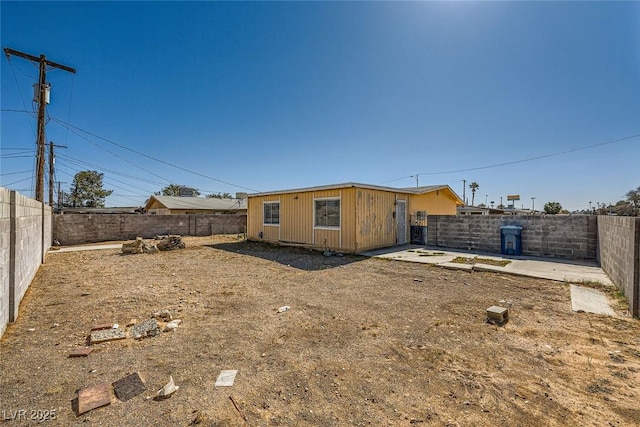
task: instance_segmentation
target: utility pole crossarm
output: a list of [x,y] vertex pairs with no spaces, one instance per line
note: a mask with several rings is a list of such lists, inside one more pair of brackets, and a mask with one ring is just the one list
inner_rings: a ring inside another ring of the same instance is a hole
[[12,55],[24,58],[35,62],[39,62],[43,59],[45,64],[52,67],[61,69],[72,73],[76,73],[76,69],[51,61],[46,59],[45,55],[41,55],[41,57],[38,57],[9,48],[4,48],[5,55],[9,58]]
[[[46,79],[47,66],[49,66],[73,73],[77,73],[75,69],[70,67],[47,60],[45,55],[42,54],[38,57],[8,48],[4,48],[5,55],[9,61],[11,54],[35,62],[39,63],[39,75],[37,89],[39,93],[37,101],[38,103],[38,119],[36,144],[38,148],[36,160],[36,173],[37,177],[36,186],[36,200],[44,203],[44,188],[45,142],[45,121],[46,101],[45,96],[47,88]],[[50,194],[50,202],[52,197]]]

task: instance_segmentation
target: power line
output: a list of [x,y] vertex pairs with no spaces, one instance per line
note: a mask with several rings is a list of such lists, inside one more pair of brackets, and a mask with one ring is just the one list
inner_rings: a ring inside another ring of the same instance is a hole
[[21,113],[36,114],[32,111],[25,110],[9,109],[0,109],[1,112],[12,112]]
[[[27,111],[27,108],[24,99],[24,97],[20,88],[20,84],[19,83],[15,72],[15,68],[16,68],[10,58],[10,56],[7,56],[8,61],[11,66],[12,72],[18,91],[24,109]],[[35,134],[35,127],[34,129],[33,124],[30,120],[29,123],[33,133]],[[35,114],[35,111],[32,111],[33,114]]]
[[109,169],[86,162],[81,161],[77,159],[64,155],[60,155],[57,157],[68,160],[70,162],[79,166],[87,166],[117,175],[129,178],[134,179],[138,181],[146,182],[151,184],[163,186],[166,184],[162,182],[153,181],[145,178],[140,178],[135,176],[129,175]]
[[22,182],[33,178],[31,176],[17,181],[15,181],[7,184],[3,184],[3,186],[7,186],[7,187],[14,184]]
[[[120,183],[129,186],[129,188],[120,187],[120,186],[111,183],[110,185],[124,190],[130,191],[134,189],[146,192],[144,193],[146,194],[138,194],[139,196],[144,197],[148,197],[149,193],[145,189],[138,187],[132,186],[124,182],[109,177],[109,178],[105,177],[104,180],[119,182]],[[80,172],[80,170],[74,168],[68,167],[70,166],[63,164],[58,165],[74,172]],[[68,175],[73,177],[73,176],[67,173],[66,174]],[[66,172],[62,171],[60,171],[64,173]]]
[[[439,175],[456,173],[480,170],[487,169],[516,164],[537,160],[563,155],[586,150],[606,145],[608,145],[624,141],[640,137],[640,133],[610,141],[608,141],[577,148],[549,154],[543,155],[512,161],[497,164],[449,171],[420,173],[419,175]],[[383,182],[387,183],[409,178],[416,176],[406,176],[404,177]]]
[[14,172],[8,173],[0,173],[0,176],[5,176],[21,174],[25,173],[29,173],[33,172],[31,170],[27,170],[27,171]]
[[[80,137],[84,139],[100,149],[123,161],[150,174],[156,177],[164,180],[169,183],[171,183],[171,181],[144,168],[108,150],[95,142],[73,130],[68,127],[65,128]],[[52,117],[52,120],[56,121],[60,123],[61,122]]]
[[186,172],[208,179],[221,183],[254,192],[260,192],[257,190],[235,184],[199,173],[176,165],[143,153],[130,148],[92,133],[70,124],[64,122],[52,116],[52,119],[64,127],[68,126],[79,131],[100,139],[124,149],[139,155],[177,169]]
[[30,158],[34,156],[30,155],[22,155],[10,154],[8,155],[0,155],[0,158],[5,159],[24,158]]

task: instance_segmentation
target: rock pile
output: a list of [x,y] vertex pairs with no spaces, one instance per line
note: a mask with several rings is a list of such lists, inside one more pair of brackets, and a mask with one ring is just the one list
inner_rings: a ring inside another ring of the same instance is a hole
[[124,243],[122,246],[122,252],[125,254],[152,253],[157,253],[158,249],[155,245],[145,242],[141,237],[137,237],[135,241],[130,243]]
[[156,244],[158,250],[165,251],[177,249],[183,249],[186,247],[180,235],[169,235],[167,236],[156,236],[157,243]]

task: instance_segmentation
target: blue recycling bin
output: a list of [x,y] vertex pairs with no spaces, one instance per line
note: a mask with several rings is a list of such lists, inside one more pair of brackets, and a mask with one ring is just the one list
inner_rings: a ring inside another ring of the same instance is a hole
[[509,225],[500,227],[501,237],[501,254],[508,255],[522,255],[522,237],[521,233],[523,227],[515,225]]

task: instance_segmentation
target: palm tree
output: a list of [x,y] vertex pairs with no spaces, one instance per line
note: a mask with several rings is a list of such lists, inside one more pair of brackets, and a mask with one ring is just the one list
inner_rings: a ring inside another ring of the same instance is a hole
[[474,181],[469,186],[470,190],[471,188],[472,196],[472,202],[471,206],[474,206],[475,193],[479,187],[479,185],[478,183]]

